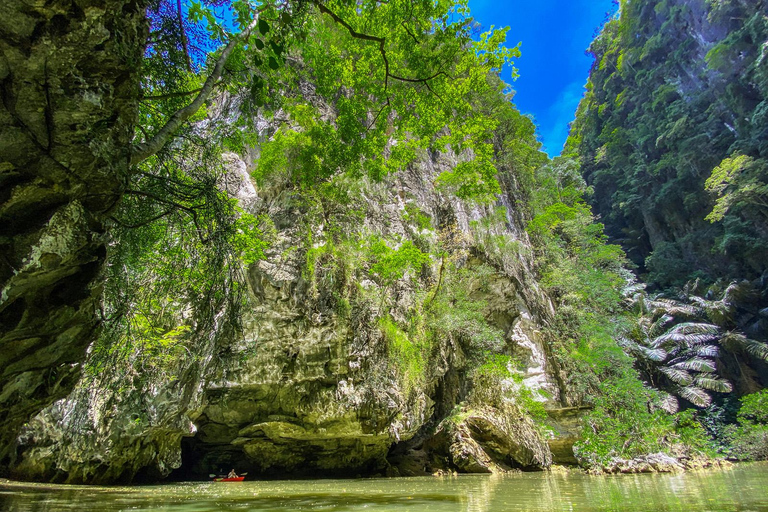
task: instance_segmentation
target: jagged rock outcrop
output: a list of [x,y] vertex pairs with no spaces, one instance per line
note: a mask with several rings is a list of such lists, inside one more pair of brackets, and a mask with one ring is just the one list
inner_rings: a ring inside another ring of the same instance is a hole
[[[424,370],[417,378],[400,364],[378,321],[381,317],[405,318],[419,296],[408,275],[386,290],[369,278],[365,268],[349,268],[343,291],[354,305],[338,301],[339,270],[328,260],[315,266],[313,277],[306,274],[306,254],[300,250],[307,211],[296,191],[278,183],[265,190],[232,183],[251,212],[269,214],[277,233],[265,259],[248,268],[249,305],[240,331],[223,334],[208,342],[177,381],[151,383],[151,393],[130,389],[123,397],[94,385],[85,387],[35,418],[22,437],[14,474],[17,478],[83,482],[155,479],[173,473],[180,478],[196,478],[234,466],[255,475],[340,474],[385,473],[394,445],[419,458],[419,445],[439,434],[455,445],[454,453],[434,466],[465,471],[547,467],[552,461],[546,443],[526,414],[488,405],[468,407],[464,420],[449,427],[446,419],[473,391],[470,360],[475,352],[460,335],[447,335],[433,341]],[[551,401],[557,398],[538,328],[552,313],[548,299],[539,291],[525,250],[514,257],[485,250],[475,221],[487,216],[491,207],[472,206],[434,189],[434,176],[458,162],[451,154],[425,155],[406,170],[382,183],[365,183],[350,208],[365,212],[349,221],[378,236],[408,240],[438,236],[437,226],[452,226],[459,266],[467,269],[466,294],[485,305],[482,313],[488,325],[502,334],[503,347],[524,369],[519,379],[532,390],[543,389]],[[523,247],[529,245],[518,214],[510,209],[503,222],[485,227],[485,233],[508,237]],[[230,177],[243,176],[244,163],[258,160],[258,151],[241,159],[227,155]],[[414,205],[432,221],[433,229],[418,229],[404,212]],[[320,222],[312,226],[315,248],[331,240]],[[477,447],[473,462],[458,455],[464,449],[457,443]],[[433,261],[430,270],[436,280],[441,261]],[[183,395],[180,403],[168,398]]]
[[588,471],[592,474],[614,474],[621,473],[625,474],[648,473],[675,473],[684,471],[711,468],[728,468],[733,467],[731,463],[723,459],[674,457],[663,453],[655,453],[630,459],[614,458],[602,466],[593,467]]
[[460,420],[456,422],[449,420],[442,424],[435,437],[429,444],[433,445],[445,435],[449,465],[468,473],[487,473],[508,471],[513,468],[536,469],[549,467],[552,463],[552,456],[543,438],[538,432],[532,420],[520,411],[515,415],[503,410],[481,406],[462,415]]
[[8,0],[0,4],[0,91],[0,334],[0,474],[10,461],[13,438],[23,423],[54,400],[66,396],[76,383],[85,351],[97,333],[100,291],[95,283],[105,258],[104,220],[121,195],[138,103],[138,70],[148,29],[142,0],[101,0],[52,2]]

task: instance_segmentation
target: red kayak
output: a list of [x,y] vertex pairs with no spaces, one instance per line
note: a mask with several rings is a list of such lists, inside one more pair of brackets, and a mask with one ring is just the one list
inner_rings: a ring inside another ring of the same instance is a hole
[[218,477],[213,479],[214,482],[240,482],[244,480],[246,478],[243,476],[237,476],[239,477],[232,478],[228,478]]

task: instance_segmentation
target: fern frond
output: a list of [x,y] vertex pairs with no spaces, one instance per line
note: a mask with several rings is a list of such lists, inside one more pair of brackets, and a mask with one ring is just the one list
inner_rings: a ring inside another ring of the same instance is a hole
[[696,357],[674,364],[672,367],[679,369],[710,373],[716,371],[715,363],[713,361],[703,358]]
[[662,393],[662,397],[659,406],[660,408],[670,414],[675,414],[679,409],[679,403],[676,397],[670,394],[666,393]]
[[732,385],[728,380],[717,378],[717,377],[701,375],[695,378],[694,383],[697,386],[708,390],[723,393],[730,393],[733,389]]
[[761,359],[768,362],[768,345],[764,343],[754,340],[746,338],[744,342],[744,348],[747,352],[753,356]]
[[742,334],[734,332],[727,332],[721,340],[721,344],[730,351],[744,351],[757,358],[768,361],[768,344],[767,344],[754,340],[748,338]]
[[667,358],[668,354],[664,349],[658,348],[654,349],[641,346],[638,346],[639,351],[641,352],[644,357],[652,361],[659,362],[663,361]]
[[704,390],[695,386],[687,386],[677,389],[678,395],[698,407],[707,407],[711,402],[711,396]]
[[653,340],[652,346],[658,347],[670,342],[681,343],[691,347],[712,341],[718,338],[719,334],[719,328],[712,324],[697,322],[685,322],[674,326],[665,333]]
[[693,382],[693,377],[686,371],[678,368],[666,367],[661,367],[660,371],[665,374],[668,378],[674,382],[683,386],[687,386]]
[[758,291],[751,282],[744,280],[739,282],[734,282],[729,285],[723,293],[722,302],[729,304],[729,305],[738,303],[749,302],[758,297]]
[[704,357],[718,357],[720,351],[718,346],[712,345],[705,345],[696,348],[696,355]]
[[703,312],[699,307],[674,300],[661,298],[657,298],[650,302],[649,303],[649,308],[656,314],[668,314],[676,317],[695,318],[700,317]]
[[637,295],[645,290],[647,286],[645,283],[635,283],[626,286],[621,290],[621,294],[625,297],[629,298],[630,297],[634,298]]
[[732,323],[733,321],[734,308],[729,304],[722,301],[715,301],[709,303],[705,309],[707,319],[713,323],[720,326],[726,326]]
[[654,338],[663,333],[666,327],[670,322],[674,320],[673,316],[665,314],[660,317],[650,325],[648,332],[649,337]]

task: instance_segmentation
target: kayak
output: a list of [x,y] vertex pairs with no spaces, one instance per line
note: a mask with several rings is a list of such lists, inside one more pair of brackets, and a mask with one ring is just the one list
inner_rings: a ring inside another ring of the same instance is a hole
[[239,477],[231,478],[226,478],[218,477],[213,479],[214,482],[240,482],[244,480],[246,478],[243,476],[237,476]]

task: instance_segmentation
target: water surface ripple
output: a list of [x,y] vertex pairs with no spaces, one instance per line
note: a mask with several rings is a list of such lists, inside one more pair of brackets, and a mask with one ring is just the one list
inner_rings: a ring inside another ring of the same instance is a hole
[[739,464],[731,470],[710,470],[680,474],[589,476],[578,473],[526,473],[500,476],[488,475],[463,475],[456,477],[336,480],[262,481],[235,483],[181,483],[152,486],[115,487],[69,486],[0,482],[0,509],[17,512],[100,511],[145,511],[154,510],[182,512],[260,511],[396,512],[418,511],[443,512],[576,511],[768,511],[768,463]]

